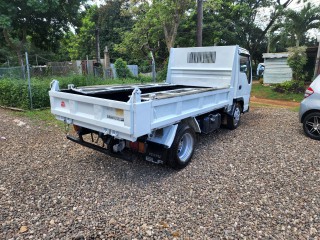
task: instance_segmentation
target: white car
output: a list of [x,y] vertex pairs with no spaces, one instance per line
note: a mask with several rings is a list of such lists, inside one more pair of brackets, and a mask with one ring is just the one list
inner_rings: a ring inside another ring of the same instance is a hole
[[320,75],[318,75],[318,77],[313,81],[309,87],[305,92],[305,99],[301,102],[300,107],[299,115],[300,121],[303,125],[303,127],[305,134],[309,137],[313,139],[320,140]]

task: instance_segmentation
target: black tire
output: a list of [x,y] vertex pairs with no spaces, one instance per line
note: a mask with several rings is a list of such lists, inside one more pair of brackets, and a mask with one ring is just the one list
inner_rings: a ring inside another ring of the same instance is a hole
[[239,126],[240,122],[241,112],[242,112],[241,107],[239,103],[236,103],[231,115],[227,115],[227,128],[231,130],[233,130],[237,128]]
[[193,155],[196,142],[196,136],[195,132],[189,125],[182,123],[180,124],[179,124],[175,138],[171,147],[169,150],[169,152],[167,160],[167,164],[171,167],[175,169],[181,169],[187,166],[190,162]]
[[315,113],[311,113],[306,116],[303,121],[303,129],[306,135],[307,136],[311,138],[316,140],[320,140],[320,113],[318,112],[313,112]]

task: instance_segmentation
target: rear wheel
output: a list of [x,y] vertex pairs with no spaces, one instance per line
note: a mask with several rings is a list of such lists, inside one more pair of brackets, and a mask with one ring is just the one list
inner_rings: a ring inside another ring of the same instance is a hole
[[239,103],[236,103],[236,104],[233,110],[232,114],[227,116],[227,127],[228,129],[233,130],[237,128],[238,127],[240,123],[241,111],[241,107]]
[[168,165],[176,169],[181,169],[187,166],[191,160],[194,151],[196,140],[196,136],[194,131],[191,127],[186,124],[182,123],[183,124],[179,124],[175,138],[173,143],[169,151],[168,158]]
[[315,112],[307,115],[304,119],[303,124],[303,128],[306,135],[311,138],[316,140],[320,140],[320,113],[316,112]]

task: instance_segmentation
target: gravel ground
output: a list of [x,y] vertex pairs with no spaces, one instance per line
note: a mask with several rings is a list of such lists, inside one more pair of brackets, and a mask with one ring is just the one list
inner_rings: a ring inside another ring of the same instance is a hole
[[183,170],[175,171],[165,166],[157,165],[139,160],[130,163],[101,154],[67,141],[60,128],[18,117],[6,110],[0,109],[0,239],[176,239],[257,239],[320,239],[320,167],[319,142],[304,137],[297,113],[284,109],[256,108],[243,116],[241,125],[235,132],[224,129],[201,137],[191,164]]

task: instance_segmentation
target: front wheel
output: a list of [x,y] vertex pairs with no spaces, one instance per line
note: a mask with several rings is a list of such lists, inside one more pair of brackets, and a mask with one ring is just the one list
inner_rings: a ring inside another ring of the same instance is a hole
[[168,165],[175,169],[181,169],[187,166],[191,160],[194,151],[196,140],[196,135],[194,131],[191,127],[186,124],[182,123],[183,124],[179,124],[175,138],[173,143],[169,151],[168,158]]
[[237,103],[235,106],[231,115],[227,115],[227,128],[231,130],[232,130],[236,129],[239,125],[240,124],[241,110],[241,106]]
[[307,115],[304,119],[303,124],[303,128],[306,135],[311,138],[316,140],[320,140],[320,113],[316,112],[315,112]]

